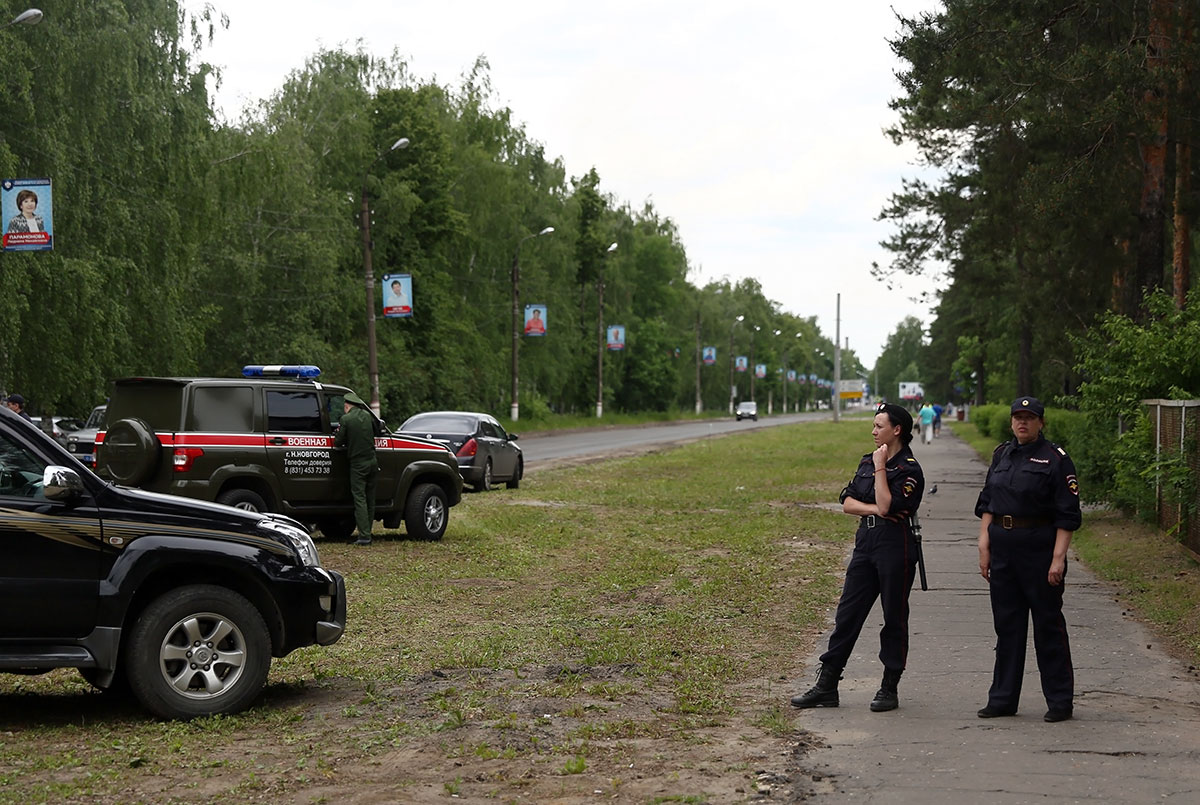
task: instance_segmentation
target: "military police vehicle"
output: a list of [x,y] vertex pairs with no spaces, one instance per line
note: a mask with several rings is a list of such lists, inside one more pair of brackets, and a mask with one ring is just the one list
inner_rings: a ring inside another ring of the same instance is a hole
[[[97,435],[97,472],[119,484],[226,504],[251,511],[282,513],[306,523],[316,524],[327,538],[346,539],[355,529],[345,449],[332,446],[349,388],[319,382],[317,366],[245,366],[242,378],[131,377],[116,380],[108,406],[106,430]],[[403,519],[408,534],[418,539],[440,540],[448,524],[449,509],[461,500],[463,482],[454,456],[443,444],[415,437],[393,435],[377,421],[376,451],[380,469],[377,484],[376,516],[389,528],[398,528]]]
[[344,577],[322,567],[313,540],[301,523],[277,514],[261,514],[118,486],[101,480],[55,441],[8,409],[0,409],[0,606],[0,673],[39,674],[58,668],[76,668],[93,686],[130,690],[149,711],[166,718],[183,718],[235,712],[250,705],[265,684],[271,660],[304,646],[333,644],[344,633],[347,607]]

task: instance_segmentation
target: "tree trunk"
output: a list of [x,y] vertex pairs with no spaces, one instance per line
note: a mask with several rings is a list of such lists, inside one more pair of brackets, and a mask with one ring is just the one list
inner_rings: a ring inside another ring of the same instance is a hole
[[1139,211],[1139,228],[1135,282],[1125,289],[1126,313],[1138,320],[1142,320],[1141,299],[1146,290],[1162,287],[1165,246],[1165,205],[1168,108],[1166,85],[1166,59],[1169,48],[1168,28],[1169,0],[1152,0],[1146,63],[1151,73],[1153,87],[1143,94],[1144,117],[1153,129],[1153,135],[1141,147],[1143,181]]
[[[1177,309],[1183,309],[1190,287],[1190,250],[1191,244],[1189,196],[1191,175],[1190,118],[1186,112],[1177,116],[1176,140],[1175,189],[1173,207],[1173,293]],[[1191,31],[1189,10],[1184,3],[1177,29],[1184,46],[1176,51],[1180,55],[1191,51],[1187,46]],[[1190,65],[1184,64],[1180,65],[1176,104],[1182,105],[1188,97],[1189,83],[1187,79]]]

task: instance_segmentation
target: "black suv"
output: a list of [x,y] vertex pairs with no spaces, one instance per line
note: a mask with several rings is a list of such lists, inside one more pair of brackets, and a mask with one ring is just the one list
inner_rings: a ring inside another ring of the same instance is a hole
[[[107,412],[108,429],[97,435],[97,473],[121,484],[226,504],[254,511],[275,511],[318,526],[325,537],[345,539],[354,531],[346,451],[332,447],[348,388],[316,382],[316,366],[246,367],[242,378],[126,378],[115,381]],[[443,445],[426,439],[392,435],[377,421],[377,455],[380,468],[377,484],[376,516],[389,528],[398,528],[402,518],[410,535],[419,539],[440,539],[447,528],[449,508],[461,500],[463,482],[454,455]]]
[[128,687],[152,713],[172,719],[239,711],[250,704],[265,684],[271,659],[312,644],[329,645],[341,638],[347,617],[343,576],[322,568],[308,530],[295,520],[115,486],[98,478],[56,442],[11,411],[0,409],[0,613],[0,672],[35,674],[62,667],[77,667],[87,681],[100,688]]

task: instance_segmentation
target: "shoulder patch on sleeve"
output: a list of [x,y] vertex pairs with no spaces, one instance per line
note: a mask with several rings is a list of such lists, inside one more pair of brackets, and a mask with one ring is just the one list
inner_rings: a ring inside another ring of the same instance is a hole
[[1076,475],[1071,475],[1067,476],[1066,483],[1068,490],[1074,495],[1078,496],[1079,492],[1079,484]]
[[909,477],[905,479],[902,487],[902,491],[905,497],[909,497],[916,491],[917,485],[916,478]]

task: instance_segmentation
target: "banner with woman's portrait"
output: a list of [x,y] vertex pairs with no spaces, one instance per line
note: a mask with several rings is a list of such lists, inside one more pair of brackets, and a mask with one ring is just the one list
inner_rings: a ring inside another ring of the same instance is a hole
[[2,240],[2,248],[6,251],[20,251],[53,250],[53,228],[51,179],[47,178],[33,179],[5,179],[0,182],[0,215],[6,223]]

